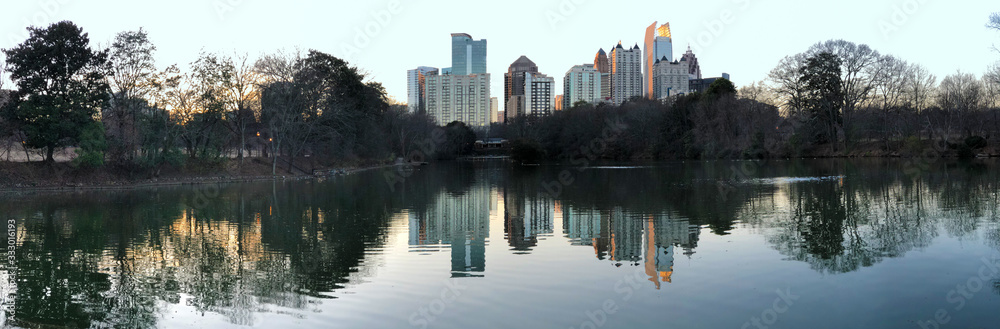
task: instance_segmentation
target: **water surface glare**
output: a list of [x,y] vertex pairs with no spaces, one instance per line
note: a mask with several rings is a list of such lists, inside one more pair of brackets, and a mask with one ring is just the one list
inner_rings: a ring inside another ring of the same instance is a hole
[[996,326],[1000,307],[1000,163],[992,161],[817,160],[608,164],[597,167],[546,166],[516,167],[501,161],[437,163],[399,174],[390,169],[319,181],[285,181],[110,191],[0,193],[0,215],[8,224],[8,259],[0,271],[4,327],[45,328],[760,328],[960,328]]

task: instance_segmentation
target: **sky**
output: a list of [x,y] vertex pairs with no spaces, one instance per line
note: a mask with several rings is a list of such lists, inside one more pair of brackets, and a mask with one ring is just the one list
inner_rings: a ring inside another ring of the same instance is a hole
[[[893,0],[804,1],[800,0],[644,1],[544,0],[473,1],[429,0],[302,1],[218,0],[132,1],[116,0],[26,0],[5,2],[0,10],[0,48],[12,48],[27,38],[26,26],[47,26],[56,21],[71,20],[88,32],[93,46],[106,46],[121,31],[144,29],[158,49],[155,56],[159,69],[178,63],[184,69],[203,51],[222,54],[246,54],[252,58],[280,50],[319,50],[345,59],[384,85],[393,98],[406,102],[406,71],[421,66],[450,67],[450,34],[460,32],[488,42],[488,69],[492,76],[491,95],[503,96],[503,74],[514,60],[524,54],[538,65],[540,72],[555,77],[558,82],[572,66],[592,62],[599,47],[608,50],[619,42],[629,47],[642,43],[646,28],[655,21],[671,23],[675,60],[690,46],[698,58],[705,78],[729,73],[737,87],[763,80],[782,57],[805,51],[811,44],[832,39],[849,40],[924,66],[940,78],[960,70],[981,75],[989,65],[1000,61],[1000,54],[992,49],[1000,43],[1000,32],[985,27],[991,12],[1000,12],[1000,3],[993,1]],[[556,92],[561,93],[562,83],[556,83]]]

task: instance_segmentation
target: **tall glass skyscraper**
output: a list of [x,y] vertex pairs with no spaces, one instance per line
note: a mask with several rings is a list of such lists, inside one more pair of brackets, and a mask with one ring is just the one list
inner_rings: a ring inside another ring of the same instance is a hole
[[485,74],[487,70],[487,41],[484,39],[476,41],[469,34],[463,33],[452,33],[452,74],[457,75]]
[[654,98],[654,86],[653,67],[656,61],[666,58],[668,62],[673,62],[672,51],[672,38],[669,23],[666,23],[658,27],[656,21],[647,28],[645,39],[644,95],[650,98]]

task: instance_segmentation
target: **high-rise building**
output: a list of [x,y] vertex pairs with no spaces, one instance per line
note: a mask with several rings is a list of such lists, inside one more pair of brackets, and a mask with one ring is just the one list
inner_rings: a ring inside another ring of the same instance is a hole
[[645,43],[645,74],[644,78],[645,94],[648,98],[654,99],[653,72],[653,67],[656,62],[666,58],[668,63],[673,61],[672,52],[672,38],[669,23],[666,23],[657,27],[657,22],[653,22],[646,30]]
[[611,97],[611,84],[610,65],[608,57],[602,47],[595,57],[593,68],[600,72],[601,76],[601,101],[608,101]]
[[607,76],[591,66],[587,64],[573,66],[567,73],[564,78],[564,93],[562,99],[562,108],[567,109],[571,107],[577,102],[582,101],[594,104],[598,103],[605,99],[602,93],[605,88],[603,84],[603,78]]
[[654,62],[652,73],[653,78],[652,87],[652,99],[664,99],[673,96],[688,93],[690,89],[689,78],[689,70],[687,61],[683,59],[679,61],[670,62],[666,56]]
[[609,57],[611,74],[611,97],[613,105],[620,105],[624,102],[636,97],[643,97],[642,57],[642,52],[637,44],[632,49],[624,49],[620,42],[612,51]]
[[513,95],[508,102],[505,114],[508,120],[518,116],[530,115],[533,116],[547,116],[551,114],[553,110],[553,101],[554,79],[544,74],[528,72],[524,76],[524,89],[522,95]]
[[490,122],[493,123],[499,122],[498,114],[498,108],[499,106],[497,97],[491,97],[490,100]]
[[554,110],[555,111],[560,111],[564,109],[563,102],[564,95],[559,94],[555,96],[553,104]]
[[[524,108],[517,108],[518,105],[523,106],[523,102],[510,102],[511,97],[516,96],[525,96],[525,75],[529,73],[537,73],[538,69],[537,65],[525,56],[521,56],[509,66],[508,72],[504,75],[505,87],[505,95],[504,102],[505,106],[505,111],[508,115],[525,112]],[[506,107],[509,104],[514,104],[515,108]]]
[[408,112],[413,113],[417,113],[425,110],[425,82],[427,74],[437,74],[438,69],[433,67],[419,66],[418,68],[407,71]]
[[487,73],[487,41],[484,39],[476,41],[469,34],[463,33],[451,33],[452,41],[452,65],[451,69],[453,75],[460,75],[483,74]]
[[693,80],[696,79],[702,79],[702,75],[701,71],[700,66],[696,57],[689,46],[687,50],[683,56],[683,59],[687,61],[689,66],[689,79]]
[[427,114],[434,118],[438,125],[445,125],[454,121],[460,121],[472,126],[488,126],[491,120],[490,74],[475,74],[471,75],[429,75],[426,79],[426,92]]
[[492,120],[490,89],[490,74],[486,72],[486,39],[475,41],[467,34],[455,32],[452,36],[452,67],[441,69],[440,75],[428,74],[425,78],[425,93],[426,113],[432,117],[440,125],[445,125],[454,121],[460,121],[472,126],[488,126]]

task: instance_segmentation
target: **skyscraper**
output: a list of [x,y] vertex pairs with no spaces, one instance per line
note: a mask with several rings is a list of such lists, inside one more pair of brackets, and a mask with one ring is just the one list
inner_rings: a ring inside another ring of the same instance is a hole
[[602,47],[595,57],[593,68],[597,70],[601,75],[602,84],[601,87],[601,101],[611,100],[611,88],[610,65],[608,57]]
[[463,33],[451,33],[452,41],[452,75],[459,75],[483,74],[487,73],[487,41],[484,39],[476,41],[469,34]]
[[474,74],[472,75],[428,75],[426,79],[426,113],[434,119],[438,125],[445,125],[454,121],[460,121],[472,126],[488,126],[491,120],[490,74]]
[[[505,96],[504,100],[505,108],[505,112],[509,115],[516,115],[523,114],[526,110],[522,107],[518,109],[517,105],[523,106],[523,102],[510,102],[511,97],[516,96],[525,96],[525,75],[529,73],[537,73],[538,69],[537,65],[525,56],[521,56],[509,66],[508,72],[504,75],[505,87]],[[514,105],[514,107],[509,107],[509,105]]]
[[631,49],[624,49],[620,42],[612,51],[609,57],[611,74],[611,94],[612,104],[619,105],[635,97],[643,97],[642,55],[642,52],[637,44]]
[[425,91],[426,113],[432,117],[440,125],[445,125],[454,121],[460,121],[473,126],[488,126],[491,120],[490,74],[486,72],[486,39],[475,41],[467,34],[455,32],[452,36],[452,67],[441,69],[441,75],[428,74],[425,83]]
[[701,73],[700,66],[696,57],[689,46],[687,50],[683,56],[682,59],[687,61],[689,66],[689,75],[691,80],[698,79],[702,79],[702,75]]
[[602,91],[604,90],[603,79],[606,76],[590,65],[584,64],[574,66],[567,72],[564,78],[564,93],[562,99],[562,105],[563,109],[568,109],[573,106],[576,102],[582,101],[594,104],[598,103],[603,100]]
[[425,104],[425,82],[427,74],[437,74],[438,68],[421,66],[415,69],[407,71],[407,84],[408,106],[408,111],[411,113],[416,113],[426,109]]
[[673,61],[672,52],[672,40],[669,22],[657,27],[657,22],[653,22],[646,30],[645,43],[645,79],[644,84],[645,90],[644,94],[649,98],[654,99],[653,80],[653,67],[655,63],[665,57],[669,63]]
[[525,75],[525,98],[527,114],[535,116],[547,116],[551,114],[553,110],[554,82],[553,78],[540,73],[529,73]]
[[533,72],[526,72],[524,75],[523,91],[516,95],[512,95],[506,104],[507,108],[505,112],[506,120],[509,120],[519,116],[529,115],[534,116],[546,116],[551,114],[554,108],[553,101],[554,79],[544,74]]
[[684,59],[677,61],[671,62],[665,56],[654,63],[652,74],[653,78],[652,99],[664,99],[668,97],[688,93],[691,89],[689,83],[689,70],[687,61]]

